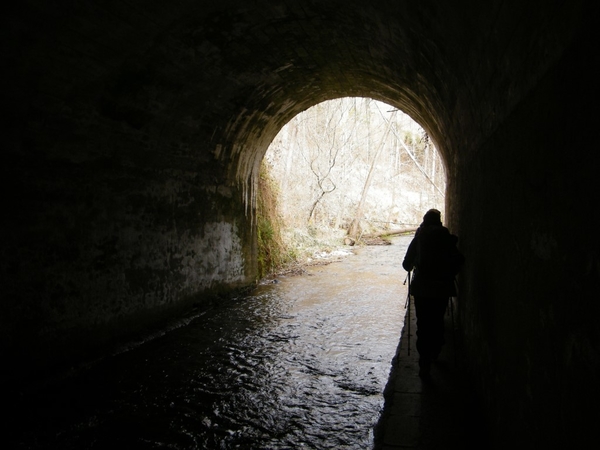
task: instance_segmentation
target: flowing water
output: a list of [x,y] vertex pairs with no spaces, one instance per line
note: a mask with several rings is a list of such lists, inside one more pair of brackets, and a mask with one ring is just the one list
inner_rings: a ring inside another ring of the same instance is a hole
[[226,302],[197,316],[186,325],[131,350],[105,360],[76,378],[28,398],[24,397],[13,418],[14,448],[101,449],[296,449],[367,449],[373,446],[373,430],[383,407],[383,392],[402,329],[406,291],[401,261],[411,237],[393,239],[393,245],[364,247],[334,263],[310,267],[306,274],[279,278],[276,282],[259,286],[251,295]]

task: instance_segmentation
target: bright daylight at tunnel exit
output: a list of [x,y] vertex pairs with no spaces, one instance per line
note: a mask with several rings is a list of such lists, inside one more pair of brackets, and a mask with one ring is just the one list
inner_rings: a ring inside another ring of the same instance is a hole
[[[423,211],[433,207],[443,212],[446,180],[444,165],[430,137],[409,115],[387,104],[368,98],[347,97],[320,103],[298,115],[282,128],[271,144],[263,160],[259,192],[259,215],[272,217],[276,227],[281,227],[281,243],[298,258],[311,258],[343,242],[347,244],[381,242],[381,237],[415,229],[421,221]],[[260,225],[271,227],[272,223],[259,220],[259,248],[266,233]],[[271,197],[277,198],[274,202],[264,201]]]

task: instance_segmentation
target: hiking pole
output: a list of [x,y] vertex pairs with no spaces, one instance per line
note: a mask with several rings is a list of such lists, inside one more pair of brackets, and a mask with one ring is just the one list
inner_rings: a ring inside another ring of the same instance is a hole
[[407,332],[408,341],[407,342],[408,356],[410,356],[410,325],[411,321],[410,310],[410,296],[411,298],[410,291],[410,271],[409,271],[406,278],[404,282],[404,284],[406,284],[408,279],[408,291],[407,298],[405,304],[405,309],[407,312],[408,325]]
[[[455,277],[454,282],[455,289],[456,295],[453,297],[451,297],[452,316],[453,336],[454,346],[454,350],[455,366],[456,364],[457,354],[459,350],[459,344],[456,338],[454,320],[453,304],[452,300],[453,298],[458,299],[459,294],[458,283]],[[457,328],[460,328],[460,314],[457,318]],[[460,340],[463,336],[459,334],[459,338]]]
[[457,345],[456,338],[455,330],[454,317],[453,298],[451,295],[449,298],[450,313],[451,317],[452,331],[452,337],[454,348],[454,361],[456,367],[457,361],[457,353],[456,349]]

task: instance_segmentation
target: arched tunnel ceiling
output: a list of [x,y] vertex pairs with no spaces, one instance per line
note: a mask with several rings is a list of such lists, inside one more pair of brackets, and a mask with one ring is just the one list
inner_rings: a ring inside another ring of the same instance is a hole
[[[565,24],[562,11],[536,7],[531,2],[515,11],[500,3],[486,7],[468,2],[462,8],[440,2],[378,2],[369,6],[363,2],[287,2],[282,6],[218,10],[185,23],[181,30],[181,41],[187,41],[196,56],[198,47],[204,50],[203,57],[229,72],[221,74],[227,87],[215,91],[229,94],[231,111],[222,145],[240,154],[239,176],[243,178],[257,161],[252,153],[243,154],[241,149],[254,148],[260,158],[272,138],[291,117],[320,101],[342,96],[365,96],[384,101],[407,112],[431,134],[446,160],[451,159],[453,129],[463,120],[477,127],[468,130],[475,141],[483,137],[551,63],[557,42],[544,33],[551,29],[564,30]],[[530,29],[531,20],[535,21],[541,14],[546,22],[547,30]],[[481,117],[472,117],[474,108]],[[521,19],[513,22],[516,11]]]
[[[287,1],[155,2],[140,1],[102,6],[83,5],[71,6],[31,2],[19,7],[39,18],[35,28],[13,20],[6,30],[19,40],[34,42],[27,55],[14,50],[10,56],[16,73],[36,73],[31,63],[42,59],[54,69],[44,79],[16,78],[16,101],[34,85],[40,95],[57,99],[74,97],[88,108],[90,116],[98,114],[154,136],[155,151],[166,152],[158,146],[176,136],[193,150],[239,161],[230,176],[246,180],[278,130],[298,113],[321,101],[343,96],[364,96],[380,100],[406,111],[430,133],[448,164],[455,158],[456,136],[461,134],[461,151],[468,152],[496,126],[574,37],[580,9],[555,2],[488,2],[466,1],[457,4],[435,1]],[[49,49],[59,47],[64,53],[62,60],[52,62]]]

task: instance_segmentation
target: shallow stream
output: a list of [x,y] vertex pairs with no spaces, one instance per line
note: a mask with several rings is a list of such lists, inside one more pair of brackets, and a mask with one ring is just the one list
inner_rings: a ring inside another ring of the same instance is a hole
[[411,237],[401,237],[393,239],[393,245],[364,247],[336,262],[310,267],[304,275],[282,277],[271,283],[260,285],[249,296],[229,301],[200,314],[188,324],[122,354],[109,358],[75,379],[26,399],[14,416],[15,448],[106,449],[236,449],[367,449],[373,446],[373,429],[383,409],[383,394],[402,329],[406,291],[401,261]]

